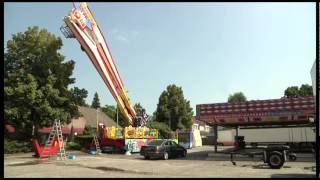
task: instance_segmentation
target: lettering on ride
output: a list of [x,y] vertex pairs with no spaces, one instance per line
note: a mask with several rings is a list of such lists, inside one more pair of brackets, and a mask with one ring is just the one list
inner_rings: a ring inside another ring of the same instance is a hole
[[80,13],[81,13],[82,17],[81,15],[80,19],[77,19],[81,25],[82,30],[87,27],[90,31],[93,31],[93,27],[96,25],[95,21],[88,8],[86,4],[87,3],[74,3],[74,9]]
[[87,21],[86,23],[88,28],[92,31],[93,31],[93,27],[95,26],[95,22],[92,16],[91,15],[91,14],[88,9],[86,4],[85,3],[81,3],[80,6],[84,16]]
[[74,18],[82,30],[84,30],[86,27],[86,25],[82,17],[82,13],[77,10],[78,9],[73,8],[72,10],[72,14]]

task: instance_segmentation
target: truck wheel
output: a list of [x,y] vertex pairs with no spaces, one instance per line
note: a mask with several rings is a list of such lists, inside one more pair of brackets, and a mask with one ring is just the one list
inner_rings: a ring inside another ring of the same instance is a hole
[[268,165],[273,169],[280,169],[283,165],[285,161],[285,160],[281,152],[276,151],[272,151],[274,152],[269,153],[268,160]]
[[164,160],[167,160],[169,157],[168,153],[166,152],[164,152],[163,157]]

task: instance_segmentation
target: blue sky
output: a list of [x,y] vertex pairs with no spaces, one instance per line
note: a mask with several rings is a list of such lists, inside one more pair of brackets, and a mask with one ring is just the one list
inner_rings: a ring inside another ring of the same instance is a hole
[[[121,77],[133,103],[139,102],[145,107],[148,114],[152,114],[156,109],[159,97],[169,84],[175,84],[182,87],[185,98],[189,100],[195,112],[195,104],[222,102],[226,102],[229,95],[235,92],[242,91],[249,100],[278,98],[282,97],[285,89],[289,86],[305,84],[311,84],[310,70],[316,57],[316,8],[315,3],[96,3],[92,2],[88,4],[106,38]],[[74,59],[76,63],[73,75],[76,79],[76,83],[72,85],[88,90],[87,104],[91,104],[95,91],[99,94],[101,105],[110,104],[115,106],[115,101],[89,59],[85,53],[81,51],[79,43],[74,39],[65,39],[59,29],[63,18],[72,9],[72,3],[4,3],[4,47],[13,33],[22,32],[26,30],[28,26],[37,26],[44,28],[62,38],[64,45],[60,52],[66,56],[66,60]]]

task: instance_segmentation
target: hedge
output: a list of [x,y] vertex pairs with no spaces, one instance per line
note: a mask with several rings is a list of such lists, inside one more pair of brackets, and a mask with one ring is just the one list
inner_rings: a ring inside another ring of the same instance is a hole
[[24,141],[20,141],[14,140],[4,139],[4,153],[7,154],[17,153],[24,152],[24,153],[29,152],[33,152],[31,141],[28,142]]

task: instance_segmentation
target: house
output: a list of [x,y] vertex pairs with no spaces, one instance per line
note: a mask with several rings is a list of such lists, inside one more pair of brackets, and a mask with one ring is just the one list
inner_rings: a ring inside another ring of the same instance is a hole
[[[89,126],[93,128],[94,129],[96,129],[98,125],[102,123],[103,124],[107,127],[115,126],[117,125],[115,121],[108,116],[103,112],[93,108],[81,106],[80,105],[79,110],[82,115],[81,117],[77,118],[71,120],[71,123],[64,125],[62,129],[63,133],[65,128],[65,134],[70,134],[71,132],[75,133],[79,135],[83,134],[83,133],[85,126]],[[39,131],[43,133],[50,133],[51,128],[43,128],[39,130]]]
[[213,133],[213,128],[205,123],[205,122],[197,120],[195,116],[193,116],[192,119],[193,122],[192,129],[199,130],[201,135],[201,137],[203,137],[208,136],[208,135]]
[[192,128],[193,131],[196,130],[200,131],[201,141],[202,141],[202,145],[212,145],[214,141],[213,136],[213,128],[205,123],[205,122],[197,120],[195,115],[194,117],[193,115],[192,119],[193,123]]
[[[105,112],[98,111],[95,109],[89,107],[85,107],[81,106],[79,107],[78,107],[80,112],[82,115],[81,117],[72,119],[70,123],[62,125],[62,133],[65,134],[70,134],[71,132],[75,133],[79,135],[83,134],[84,129],[86,125],[87,125],[95,129],[96,128],[98,124],[102,123],[103,124],[107,127],[115,126],[117,125],[115,121],[104,113]],[[39,129],[38,133],[39,132],[45,134],[50,133],[51,129],[51,127],[46,127]],[[15,132],[15,128],[14,127],[10,125],[5,125],[5,130],[10,133],[14,133]]]

